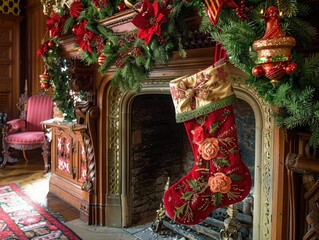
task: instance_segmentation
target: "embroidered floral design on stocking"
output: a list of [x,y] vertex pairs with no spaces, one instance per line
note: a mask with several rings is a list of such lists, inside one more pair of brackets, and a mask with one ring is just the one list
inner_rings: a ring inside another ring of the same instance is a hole
[[185,126],[188,131],[189,138],[194,152],[195,164],[192,171],[168,189],[164,196],[164,202],[168,215],[177,222],[184,224],[195,224],[204,220],[214,209],[232,204],[243,200],[249,192],[251,185],[251,177],[247,168],[240,158],[237,139],[237,131],[231,105],[215,111],[203,117],[185,122]]
[[[193,152],[195,162],[193,169],[189,173],[174,184],[165,192],[163,200],[167,215],[179,223],[190,225],[199,223],[209,216],[214,209],[222,207],[242,201],[248,194],[250,190],[252,182],[248,168],[241,159],[238,148],[237,131],[232,104],[234,100],[231,86],[229,83],[229,75],[224,65],[223,68],[209,68],[200,73],[195,76],[180,80],[171,87],[173,100],[178,114],[183,115],[182,119],[188,119],[184,123]],[[198,88],[202,76],[209,76],[212,78],[204,80],[200,86],[205,90],[209,89],[207,95],[209,99],[198,98],[190,101],[186,99],[184,95],[175,91],[181,86],[185,85],[184,90],[188,88],[191,81],[193,87]],[[208,114],[193,113],[200,110],[200,113],[207,112],[205,108],[212,109]],[[224,89],[225,94],[218,92],[219,89]],[[209,97],[213,91],[215,96]],[[200,101],[206,101],[203,105]],[[223,96],[217,98],[216,95]]]

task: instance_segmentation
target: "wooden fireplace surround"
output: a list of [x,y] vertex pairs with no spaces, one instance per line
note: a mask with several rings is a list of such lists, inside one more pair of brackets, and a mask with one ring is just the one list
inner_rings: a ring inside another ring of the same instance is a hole
[[[78,182],[66,178],[58,174],[52,168],[52,177],[50,181],[50,192],[69,202],[79,209],[82,220],[90,225],[94,225],[114,227],[126,227],[126,216],[121,209],[125,208],[125,195],[120,185],[115,192],[110,185],[111,173],[109,169],[111,165],[112,153],[109,148],[109,133],[110,105],[108,95],[113,93],[109,83],[115,69],[111,69],[106,75],[102,76],[97,72],[98,66],[86,66],[80,63],[78,49],[74,47],[75,39],[71,37],[65,37],[61,43],[64,55],[67,60],[72,66],[73,78],[72,84],[74,89],[79,90],[83,89],[91,94],[93,100],[88,103],[78,105],[76,114],[78,123],[72,127],[61,124],[53,124],[49,126],[63,132],[76,131],[68,136],[73,136],[84,143],[87,154],[87,180]],[[272,134],[270,151],[261,154],[269,154],[273,157],[271,166],[272,180],[270,192],[272,197],[269,215],[269,239],[294,239],[290,236],[297,236],[289,226],[293,215],[289,211],[289,197],[284,190],[289,184],[285,158],[289,152],[297,151],[291,142],[296,140],[295,136],[291,141],[285,130],[274,127]],[[198,71],[212,64],[214,51],[213,47],[187,50],[187,59],[180,59],[176,54],[167,66],[157,66],[150,74],[149,82],[166,81]],[[130,20],[136,15],[133,10],[127,10],[103,20],[103,24],[119,33],[131,30],[133,26]],[[237,75],[244,82],[246,75],[234,67],[231,67],[232,74]],[[55,146],[52,146],[52,151],[55,151]]]

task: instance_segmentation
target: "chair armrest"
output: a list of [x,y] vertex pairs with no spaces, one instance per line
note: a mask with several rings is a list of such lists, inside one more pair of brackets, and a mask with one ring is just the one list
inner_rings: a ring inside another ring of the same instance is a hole
[[15,120],[11,120],[5,123],[3,129],[3,133],[7,135],[13,134],[18,132],[25,131],[26,127],[26,121],[23,119],[13,119]]

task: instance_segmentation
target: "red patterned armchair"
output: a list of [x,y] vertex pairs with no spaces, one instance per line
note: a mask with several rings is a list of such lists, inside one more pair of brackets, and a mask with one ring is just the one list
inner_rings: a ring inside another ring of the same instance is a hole
[[[9,148],[13,148],[18,150],[22,150],[24,158],[27,161],[25,150],[30,150],[38,148],[42,148],[42,154],[44,162],[44,166],[46,171],[50,170],[50,165],[48,161],[49,147],[49,143],[41,124],[42,121],[47,120],[53,118],[53,107],[54,107],[51,96],[43,95],[31,96],[29,99],[24,93],[20,99],[20,106],[22,104],[25,111],[22,111],[19,119],[15,119],[7,122],[4,126],[3,131],[2,146],[3,144],[3,163],[1,164],[1,168],[4,168],[9,158]],[[24,101],[24,104],[21,102]]]

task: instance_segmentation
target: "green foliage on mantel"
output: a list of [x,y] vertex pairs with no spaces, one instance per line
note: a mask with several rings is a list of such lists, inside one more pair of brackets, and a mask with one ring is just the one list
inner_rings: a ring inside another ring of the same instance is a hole
[[[52,78],[52,82],[55,88],[55,99],[59,102],[61,110],[71,116],[72,102],[66,100],[68,95],[68,88],[60,88],[56,86],[67,86],[68,76],[61,73],[62,63],[59,48],[60,38],[66,35],[72,35],[76,37],[76,45],[80,50],[81,59],[88,64],[101,63],[99,70],[103,75],[113,66],[116,70],[111,83],[123,90],[139,90],[152,69],[157,64],[167,64],[175,52],[179,53],[181,57],[187,58],[183,40],[189,33],[185,20],[189,14],[198,14],[202,20],[199,30],[210,35],[212,39],[221,43],[227,51],[228,60],[233,64],[248,74],[247,84],[256,90],[263,99],[271,105],[278,106],[280,111],[275,114],[276,123],[280,126],[292,129],[299,128],[311,132],[311,137],[310,141],[313,146],[319,146],[319,93],[319,53],[314,53],[306,55],[300,50],[311,46],[313,40],[316,35],[316,30],[305,21],[306,17],[311,11],[311,7],[295,0],[287,0],[271,1],[257,0],[235,1],[238,5],[245,3],[244,14],[238,14],[235,8],[223,7],[216,26],[213,26],[206,13],[205,5],[199,0],[188,1],[178,0],[159,0],[158,3],[167,21],[159,21],[157,29],[146,29],[152,35],[151,39],[143,39],[143,32],[138,28],[124,34],[119,34],[102,24],[106,17],[116,17],[118,9],[123,10],[122,1],[101,1],[103,6],[98,8],[93,4],[97,1],[77,0],[77,6],[60,6],[59,11],[53,12],[49,20],[48,29],[51,33],[50,37],[45,38],[38,52],[43,59]],[[276,85],[272,84],[266,77],[255,77],[252,73],[252,68],[256,66],[257,54],[252,48],[253,42],[262,37],[265,30],[265,24],[261,11],[271,5],[277,6],[283,14],[281,18],[281,28],[285,34],[294,36],[298,46],[292,49],[292,57],[298,68],[297,72],[292,75],[284,75]],[[158,16],[154,16],[148,21],[159,20]],[[157,4],[157,1],[149,1],[153,4]],[[133,5],[138,1],[132,1]],[[131,15],[133,11],[128,11]]]

